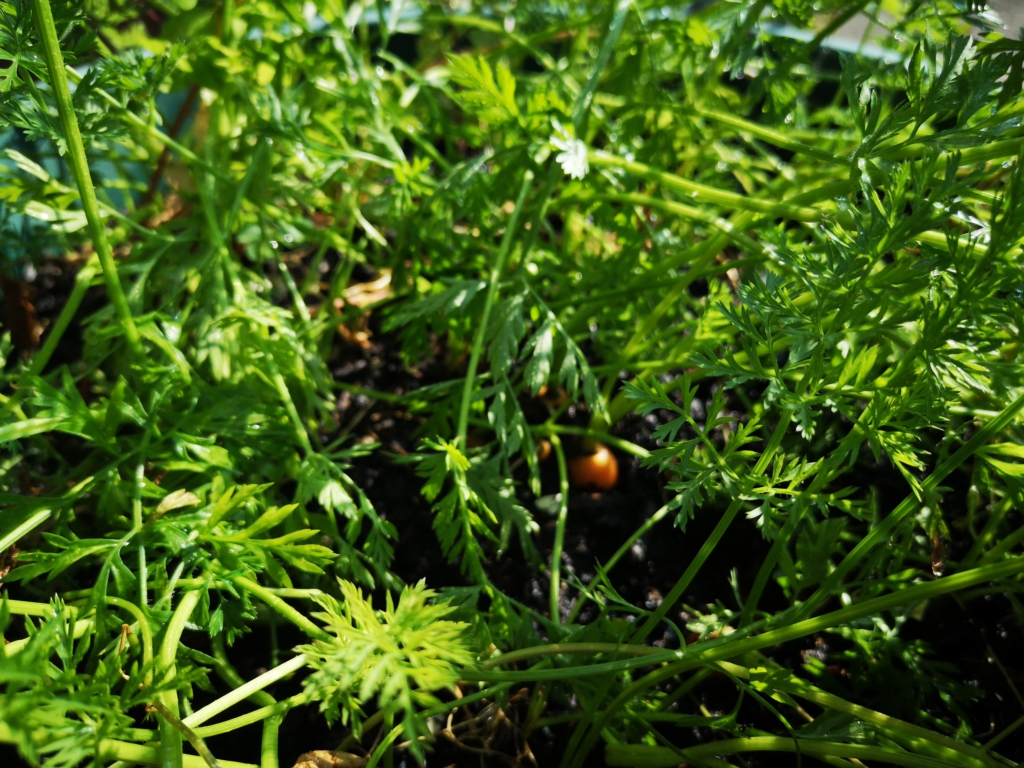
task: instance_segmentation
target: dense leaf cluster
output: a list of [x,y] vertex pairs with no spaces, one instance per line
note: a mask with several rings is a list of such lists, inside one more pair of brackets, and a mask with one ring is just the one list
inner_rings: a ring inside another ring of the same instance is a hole
[[[540,738],[570,768],[605,755],[609,765],[726,765],[752,750],[922,766],[1014,764],[1019,711],[980,716],[973,700],[997,695],[968,684],[968,673],[912,631],[946,595],[998,604],[1000,632],[1021,634],[1024,285],[1024,173],[1021,169],[1024,51],[980,8],[954,0],[455,3],[0,0],[0,265],[9,332],[0,337],[0,571],[3,579],[0,738],[30,763],[55,768],[120,761],[178,768],[215,760],[204,738],[262,722],[261,768],[278,767],[278,732],[289,709],[310,706],[353,730],[344,747],[366,746],[373,766],[399,752],[429,763],[437,740],[489,755],[505,722],[522,762]],[[600,441],[613,447],[634,491],[645,482],[664,503],[604,562],[565,559],[566,530],[584,510],[566,467]],[[700,541],[642,606],[627,598],[615,567],[671,525]],[[411,513],[431,517],[414,547],[452,565],[456,583],[422,583],[397,554]],[[276,666],[245,683],[231,646],[249,632],[269,643]],[[755,567],[709,575],[734,536],[760,547]],[[374,432],[382,402],[411,425],[404,446]],[[285,621],[311,638],[279,665],[276,626]],[[712,711],[699,696],[727,678],[732,710]],[[834,34],[853,18],[869,25],[856,51]],[[302,692],[278,702],[274,684],[303,670]],[[507,573],[530,574],[520,594],[498,588]],[[379,484],[411,489],[402,510]],[[46,44],[59,44],[65,68],[47,66]],[[74,179],[68,161],[87,160],[92,179]],[[255,710],[208,722],[248,698]],[[74,113],[82,139],[67,135],[60,119]],[[80,202],[95,186],[100,221]]]

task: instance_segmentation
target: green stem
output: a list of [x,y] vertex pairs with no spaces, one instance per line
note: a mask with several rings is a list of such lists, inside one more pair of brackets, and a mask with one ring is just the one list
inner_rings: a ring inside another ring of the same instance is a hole
[[[193,590],[184,593],[167,626],[158,657],[158,667],[162,676],[162,684],[172,680],[176,674],[175,663],[179,642],[187,621],[201,598],[201,590]],[[170,719],[164,717],[159,720],[159,763],[162,768],[183,768],[182,735]],[[172,689],[158,693],[158,700],[175,718],[179,718],[179,705],[177,691]]]
[[736,129],[736,130],[750,135],[787,150],[838,165],[850,165],[849,159],[814,147],[794,139],[783,133],[744,119],[738,116],[707,109],[696,107],[697,108],[677,110],[685,114],[690,113]]
[[795,504],[782,528],[775,536],[769,551],[759,569],[753,585],[742,608],[739,627],[744,627],[752,621],[757,605],[783,551],[789,544],[801,520],[806,506],[798,499]]
[[[194,731],[201,736],[206,737],[227,733],[276,715],[281,715],[295,707],[308,703],[310,699],[305,693],[300,693],[269,706],[265,706],[242,715],[206,726],[197,726]],[[371,727],[368,720],[363,726],[367,728]],[[254,697],[250,696],[250,701]]]
[[[98,89],[94,92],[128,124],[144,133],[164,147],[170,148],[177,152],[181,157],[222,179],[230,181],[229,177],[221,169],[200,157],[186,147],[160,131],[158,127],[150,124],[126,108],[114,97],[102,89]],[[68,65],[64,65],[64,72],[68,79],[76,84],[80,83],[84,77]]]
[[[645,284],[605,291],[597,291],[587,294],[582,293],[570,295],[566,298],[549,302],[549,307],[553,310],[576,309],[584,305],[606,303],[610,300],[624,297],[631,298],[638,298],[642,294],[655,290],[664,289],[664,285],[654,279]],[[704,273],[705,278],[719,275],[732,269],[741,270],[763,263],[764,259],[760,257],[738,259],[710,266]],[[576,331],[571,322],[566,325],[567,330]]]
[[946,750],[960,753],[991,768],[1004,768],[1001,764],[994,760],[982,750],[965,743],[913,724],[847,701],[796,679],[792,678],[779,684],[779,689],[813,702],[822,707],[851,714],[856,718],[870,722],[884,728],[902,732],[916,739],[933,743]]
[[1024,525],[1012,533],[1000,539],[999,543],[983,556],[980,561],[983,564],[994,562],[1001,558],[1024,540]]
[[[91,617],[76,621],[72,628],[71,635],[74,639],[78,639],[93,629],[95,624],[95,619]],[[11,641],[4,646],[4,652],[7,657],[20,652],[25,649],[33,637],[27,637],[17,640]]]
[[567,434],[594,439],[603,442],[624,452],[642,459],[650,457],[650,452],[630,441],[612,436],[600,430],[556,423],[545,423],[531,428],[531,431],[544,436],[553,437],[559,434]]
[[704,276],[705,271],[726,243],[727,238],[720,234],[702,243],[702,252],[695,256],[689,270],[672,284],[671,288],[656,306],[648,312],[623,348],[617,359],[613,363],[604,387],[603,394],[606,400],[610,398],[613,387],[618,380],[619,371],[632,357],[638,351],[638,347],[651,335],[660,319],[670,310],[678,306],[680,297],[692,282]]
[[[683,651],[654,648],[655,653],[638,655],[633,655],[625,659],[579,665],[570,667],[552,668],[543,662],[529,669],[520,671],[494,671],[488,670],[474,671],[466,670],[461,674],[464,679],[478,682],[497,683],[507,682],[520,683],[543,681],[562,681],[588,677],[613,676],[633,669],[678,663],[684,656]],[[627,646],[634,649],[638,646]]]
[[829,37],[867,6],[871,0],[855,0],[844,9],[838,13],[820,30],[812,41],[807,46],[807,50],[815,52],[820,45]]
[[263,727],[261,749],[261,768],[279,768],[278,755],[278,740],[280,727],[285,714],[276,714],[265,719]]
[[[448,712],[453,709],[459,708],[484,699],[494,699],[499,693],[513,686],[513,682],[506,682],[481,689],[475,693],[466,695],[461,698],[439,704],[433,707],[420,712],[419,716],[425,720]],[[367,733],[381,723],[384,718],[384,712],[379,710],[364,721],[362,725],[362,732]],[[341,742],[336,751],[345,751],[357,742],[351,733]]]
[[549,592],[550,616],[551,620],[556,623],[561,621],[559,606],[561,589],[560,570],[560,563],[563,550],[568,508],[569,482],[565,455],[561,441],[557,434],[551,432],[550,440],[557,459],[559,475],[559,503],[555,534],[552,552]]
[[498,285],[511,249],[512,241],[518,231],[518,224],[526,197],[533,179],[533,172],[528,170],[524,174],[522,185],[512,214],[505,232],[491,273],[482,316],[475,335],[464,384],[459,414],[456,443],[460,450],[464,448],[468,426],[469,411],[477,369],[483,349],[489,318],[497,295]]
[[298,611],[289,605],[277,595],[247,577],[235,576],[230,578],[233,584],[257,597],[285,618],[293,623],[314,639],[330,641],[331,636]]
[[[127,764],[156,765],[160,764],[158,749],[151,747],[110,739],[104,739],[99,741],[96,748],[96,756],[101,761],[120,760]],[[7,724],[0,722],[0,743],[11,744],[16,744],[21,741],[20,734],[15,733]],[[185,755],[183,759],[183,768],[208,768],[206,761],[199,756]],[[226,760],[220,762],[221,768],[260,768],[252,764]]]
[[[135,473],[133,493],[132,510],[133,527],[135,531],[141,531],[144,526],[141,495],[143,486],[145,467],[145,461],[140,457]],[[137,547],[139,594],[139,605],[148,606],[148,570],[144,544],[139,543]],[[147,431],[144,443],[148,443],[149,432]]]
[[153,656],[153,632],[149,621],[142,609],[129,601],[119,597],[107,596],[106,602],[129,612],[136,620],[142,638],[143,660],[143,667],[146,671],[143,683],[148,686],[152,680],[153,671],[151,667]]
[[258,331],[254,334],[267,365],[268,371],[279,396],[292,423],[300,445],[304,452],[308,456],[315,453],[306,428],[302,421],[290,392],[265,339]]
[[138,355],[144,354],[141,339],[133,319],[118,274],[99,209],[94,186],[91,177],[85,150],[74,109],[49,0],[33,0],[36,23],[50,77],[50,83],[56,102],[67,147],[67,160],[77,185],[97,256],[104,274],[110,299],[133,352]]
[[[741,613],[739,626],[743,627],[751,622],[758,603],[779,558],[799,526],[807,506],[806,499],[812,498],[835,477],[848,456],[866,437],[866,425],[871,422],[876,401],[872,400],[864,409],[850,431],[835,450],[825,459],[806,491],[797,501],[781,531],[777,534],[768,553],[759,570]],[[804,390],[809,381],[805,376],[800,385],[800,391]]]
[[[635,542],[645,534],[655,525],[666,517],[670,511],[669,505],[664,505],[652,515],[629,537],[623,543],[607,562],[603,564],[603,570],[605,574],[609,573],[623,556],[631,549]],[[587,601],[586,594],[580,596],[573,608],[567,620],[568,624],[572,624]],[[601,439],[607,440],[607,436]]]
[[579,654],[591,655],[610,653],[629,656],[640,656],[665,655],[664,649],[643,645],[625,645],[613,643],[591,642],[562,643],[530,647],[508,652],[484,662],[481,668],[488,669],[514,663],[528,659],[552,655]]
[[223,0],[222,16],[221,23],[221,39],[224,44],[230,45],[233,38],[233,24],[234,20],[235,0]]
[[[72,290],[68,296],[41,349],[33,356],[29,371],[34,376],[41,375],[86,295],[93,279],[99,271],[99,261],[93,256],[79,270],[76,276]],[[20,401],[19,395],[25,390],[20,388],[11,401],[16,398]]]
[[241,702],[274,683],[290,676],[307,665],[308,661],[305,656],[299,655],[244,684],[207,705],[185,718],[183,722],[191,728],[200,725],[216,715]]
[[[245,681],[230,662],[228,658],[224,635],[225,633],[221,632],[212,638],[212,645],[213,655],[217,662],[216,670],[218,675],[227,683],[235,688],[239,688],[245,685]],[[277,701],[269,694],[261,690],[250,695],[249,700],[261,706],[273,706]]]
[[[794,622],[759,635],[731,641],[728,636],[686,649],[686,658],[669,664],[635,681],[614,698],[597,717],[573,759],[565,761],[567,765],[575,768],[589,752],[602,731],[622,708],[645,690],[691,669],[713,662],[723,661],[868,617],[906,605],[916,604],[981,583],[1008,578],[1024,571],[1024,556],[993,565],[981,567],[933,581],[898,590],[888,595],[870,599],[815,618]],[[570,677],[569,671],[562,669],[564,676]]]
[[[897,524],[919,508],[921,503],[915,494],[911,493],[887,516],[885,520],[864,537],[839,564],[798,611],[797,617],[806,617],[829,596],[848,572],[865,558],[874,547],[887,539]],[[922,494],[926,494],[937,489],[941,481],[957,468],[995,435],[1009,425],[1024,406],[1024,393],[1001,412],[999,416],[989,422],[955,453],[940,464],[921,485]]]
[[173,713],[157,700],[151,703],[153,710],[180,732],[183,737],[189,741],[210,768],[221,768],[220,764],[201,738],[185,724]]
[[366,765],[366,768],[375,768],[379,763],[381,759],[391,748],[393,744],[403,731],[403,725],[399,724],[390,730],[388,734],[377,747],[374,751]]
[[[890,748],[817,741],[802,739],[797,741],[787,736],[762,736],[758,737],[729,739],[680,750],[664,747],[630,744],[610,744],[606,749],[606,763],[610,766],[630,766],[634,768],[673,768],[680,764],[680,755],[697,765],[714,756],[750,752],[794,752],[819,758],[830,757],[852,758],[862,760],[870,760],[912,768],[950,768],[950,763],[946,760],[917,755],[905,751]],[[974,761],[968,761],[965,765],[972,765]]]
[[746,251],[748,255],[763,255],[766,251],[761,244],[744,234],[740,228],[727,220],[701,209],[681,203],[638,193],[617,193],[615,194],[598,194],[559,198],[558,204],[577,206],[593,202],[617,202],[647,208],[659,209],[676,215],[686,220],[705,224],[717,230],[737,246]]
[[738,493],[701,549],[672,589],[632,639],[633,643],[641,643],[664,617],[680,598],[687,587],[721,540],[742,507],[741,497],[747,492],[756,478],[760,478],[767,468],[787,431],[791,420],[792,411],[785,411],[758,461],[751,471],[743,492]]
[[619,0],[610,27],[592,71],[584,87],[575,100],[573,115],[573,125],[578,135],[591,104],[599,81],[608,63],[623,29],[628,12],[633,0]]
[[[726,191],[688,180],[674,174],[655,169],[650,166],[600,151],[589,151],[587,160],[596,167],[620,167],[632,174],[692,196],[696,200],[729,209],[761,213],[776,218],[782,218],[809,223],[821,223],[831,217],[845,229],[855,230],[857,225],[852,216],[847,212],[838,210],[832,211],[787,203],[782,203]],[[935,231],[925,231],[911,235],[917,242],[930,245],[938,249],[948,250],[950,246],[946,234]],[[957,239],[959,248],[971,248],[977,256],[985,256],[988,252],[988,245],[971,241],[966,235]]]
[[1023,715],[1008,726],[984,745],[986,752],[991,750],[1006,738],[1013,734],[1015,731],[1024,726],[1024,715]]
[[632,174],[658,183],[665,187],[691,196],[697,201],[733,210],[741,210],[755,212],[805,222],[821,222],[826,214],[815,208],[776,202],[746,195],[729,192],[685,179],[677,175],[657,170],[645,164],[629,160],[601,151],[589,151],[588,158],[590,164],[597,167],[619,167]]
[[[49,603],[36,602],[10,599],[5,599],[7,610],[14,615],[18,615],[39,617],[48,619],[54,617],[55,613],[53,606]],[[65,613],[68,618],[73,618],[79,613],[78,608],[72,605],[65,605]]]

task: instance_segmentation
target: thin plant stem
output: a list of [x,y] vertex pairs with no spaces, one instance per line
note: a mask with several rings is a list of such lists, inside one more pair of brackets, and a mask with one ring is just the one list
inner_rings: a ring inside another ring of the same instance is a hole
[[[645,284],[605,291],[574,295],[567,298],[549,302],[549,308],[556,309],[576,308],[583,304],[606,302],[612,299],[624,297],[637,297],[652,290],[663,289],[664,285],[655,280],[651,280]],[[731,269],[741,270],[763,263],[764,259],[759,257],[737,259],[733,261],[722,262],[709,267],[704,274],[705,278],[718,275],[727,272]],[[570,322],[566,328],[573,327]]]
[[632,442],[606,434],[600,430],[584,427],[547,422],[530,429],[540,435],[550,437],[561,434],[566,434],[590,438],[601,441],[624,452],[642,459],[650,457],[650,452]]
[[[71,629],[70,636],[76,639],[80,638],[93,630],[95,625],[95,620],[92,616],[75,622]],[[28,637],[8,642],[4,647],[4,651],[7,657],[9,657],[24,650],[30,641],[32,637]]]
[[1022,715],[990,740],[984,744],[985,751],[990,751],[1020,728],[1024,727],[1024,715]]
[[[141,456],[134,472],[134,482],[132,504],[132,511],[133,527],[135,531],[142,531],[143,527],[142,501],[141,496],[145,472],[145,463]],[[138,578],[139,588],[139,605],[148,606],[148,572],[145,545],[140,542],[137,546]],[[149,432],[147,431],[144,443],[148,443]]]
[[210,768],[221,768],[220,764],[201,738],[178,718],[175,714],[169,710],[157,699],[150,704],[153,710],[180,732],[183,737],[194,747]]
[[[749,738],[738,738],[718,741],[677,751],[673,748],[633,744],[613,744],[608,746],[605,757],[608,766],[629,766],[633,768],[673,768],[680,764],[680,753],[688,761],[699,764],[714,756],[750,752],[795,752],[814,757],[841,757],[875,761],[913,768],[950,768],[950,763],[944,759],[918,755],[902,750],[890,748],[803,739],[797,741],[787,736],[758,736]],[[975,765],[974,761],[965,760],[961,763],[968,766]]]
[[[632,643],[641,643],[664,617],[680,598],[704,563],[720,542],[741,508],[743,493],[738,493],[703,546],[662,602],[632,638]],[[751,485],[754,478],[759,478],[767,468],[787,431],[791,420],[791,411],[784,411],[769,442],[751,472],[745,485]]]
[[230,577],[232,583],[257,597],[281,615],[296,625],[314,639],[325,640],[330,640],[331,636],[307,618],[301,613],[289,605],[280,597],[247,577],[241,576]]
[[255,150],[251,161],[241,181],[238,186],[226,219],[223,230],[226,236],[230,237],[233,230],[236,218],[253,180],[257,172],[262,166],[265,158],[270,151],[270,145],[264,140],[260,140]]
[[753,122],[736,115],[717,111],[698,106],[690,108],[680,108],[672,105],[675,109],[684,114],[690,113],[736,129],[736,130],[761,139],[769,143],[797,154],[801,154],[838,165],[850,165],[849,159],[814,147],[773,129]]
[[258,330],[255,336],[266,363],[271,380],[294,428],[296,436],[305,455],[309,456],[315,452],[309,437],[308,431],[302,421],[290,392],[266,340]]
[[561,643],[529,647],[505,653],[488,660],[482,666],[485,670],[529,659],[553,655],[560,655],[583,654],[590,656],[598,654],[611,653],[630,656],[641,656],[664,655],[666,650],[651,646],[643,645],[626,645],[613,643],[593,642],[583,642],[579,643]]
[[[159,765],[158,748],[111,739],[102,739],[96,745],[96,757],[102,761],[121,761],[122,766],[138,764],[145,765]],[[6,723],[0,723],[0,743],[15,744],[20,741],[19,737]],[[191,755],[183,755],[182,768],[208,768],[208,764],[202,757]],[[225,760],[220,762],[220,768],[260,768],[254,764]]]
[[[465,695],[461,698],[439,704],[424,710],[419,715],[424,719],[428,719],[481,700],[495,697],[501,692],[513,686],[514,682],[504,682],[484,688],[472,694]],[[370,731],[383,721],[383,711],[378,711],[366,719],[362,727],[364,733]],[[344,751],[357,742],[354,736],[350,734],[341,742],[336,751]]]
[[279,732],[285,713],[272,715],[264,720],[261,745],[261,757],[260,764],[261,768],[279,768],[278,755],[278,748]]
[[[0,539],[0,551],[5,550],[50,518],[54,511],[53,509],[42,509],[30,516],[12,529],[8,530]],[[6,646],[9,650],[10,645]]]
[[486,683],[552,681],[591,677],[612,676],[634,669],[675,663],[683,658],[683,651],[655,649],[656,653],[630,657],[625,659],[579,665],[571,667],[553,668],[543,663],[526,670],[500,671],[487,670],[477,671],[466,671],[462,674],[466,679]]
[[619,370],[629,361],[642,343],[653,332],[662,316],[671,309],[678,305],[680,296],[696,280],[704,276],[704,271],[713,261],[728,240],[724,235],[719,234],[703,243],[700,253],[691,264],[690,269],[673,284],[671,288],[656,306],[646,315],[632,335],[613,364],[603,390],[604,399],[609,399],[613,388],[618,379]]
[[[856,223],[846,211],[821,209],[784,202],[778,202],[722,190],[685,179],[677,175],[655,169],[645,164],[629,160],[601,151],[589,151],[588,158],[589,164],[599,167],[621,168],[635,175],[691,196],[696,200],[728,209],[753,212],[808,223],[821,223],[832,218],[845,229],[856,230]],[[914,234],[913,238],[920,243],[947,250],[951,247],[946,234],[930,230]],[[958,239],[958,247],[971,247],[979,258],[988,254],[988,248],[985,244],[972,242],[963,236]]]
[[[948,750],[960,752],[993,768],[1001,768],[1001,764],[991,758],[982,749],[942,734],[856,704],[851,703],[840,697],[822,690],[794,676],[772,682],[773,686],[777,689],[812,702],[824,708],[843,712],[892,731],[899,731],[917,739],[929,741]],[[721,662],[712,667],[720,667],[734,677],[746,680],[750,678],[750,670],[743,666],[726,662]],[[769,663],[770,669],[775,666]]]
[[489,319],[497,294],[499,284],[514,238],[517,233],[519,221],[528,191],[534,177],[532,171],[527,170],[524,174],[522,185],[512,214],[509,221],[491,272],[483,312],[476,331],[466,374],[460,406],[455,445],[464,450],[468,426],[469,412],[477,370],[482,353]]
[[278,681],[290,676],[307,665],[308,661],[305,656],[299,655],[257,677],[198,710],[184,719],[185,724],[191,727],[200,725],[216,715],[249,698],[255,693]]
[[696,201],[729,209],[753,212],[805,222],[821,222],[825,216],[824,212],[815,208],[773,201],[726,191],[688,180],[671,173],[660,171],[640,162],[632,161],[601,151],[590,151],[587,156],[590,164],[597,167],[621,168],[632,174],[649,180],[692,197]]
[[1004,556],[1024,540],[1024,525],[1012,533],[1001,538],[998,543],[979,560],[983,564],[994,562]]
[[[921,503],[915,494],[911,493],[877,526],[860,541],[829,575],[814,593],[797,611],[798,618],[805,618],[828,597],[847,573],[865,558],[872,549],[886,539],[899,522],[918,509]],[[932,473],[921,483],[923,495],[934,491],[945,478],[992,438],[1008,426],[1024,406],[1024,393],[1001,412],[999,416],[989,422],[975,433],[972,438],[951,456],[938,465]]]
[[[887,595],[862,601],[833,612],[801,621],[788,622],[783,626],[756,636],[735,640],[728,637],[706,642],[697,647],[687,649],[686,658],[666,665],[635,681],[609,702],[598,716],[591,718],[593,723],[573,756],[567,754],[563,764],[569,768],[577,768],[610,720],[627,703],[649,688],[689,670],[710,663],[741,657],[746,654],[900,607],[912,605],[985,582],[1009,578],[1024,571],[1024,557],[1018,557],[990,566],[985,566],[899,590]],[[570,677],[571,671],[562,669],[563,675]]]
[[[295,707],[308,703],[311,699],[304,693],[300,693],[272,705],[264,706],[240,716],[205,726],[196,726],[195,731],[200,735],[206,737],[217,735],[234,731],[245,726],[262,721],[271,716],[282,714]],[[364,725],[369,728],[369,721]]]
[[[758,603],[779,558],[799,526],[808,505],[801,499],[794,507],[780,532],[776,535],[768,554],[763,561],[741,612],[739,626],[744,627],[751,622]],[[873,409],[870,402],[868,407],[864,409],[850,431],[835,450],[830,453],[808,487],[804,498],[811,498],[834,479],[834,474],[857,445],[859,445],[866,435],[865,426],[871,420]],[[805,384],[806,378],[801,383],[802,388]]]
[[[171,148],[184,159],[225,180],[230,180],[226,173],[217,166],[205,160],[167,134],[161,132],[156,125],[151,125],[125,107],[114,97],[102,89],[98,89],[94,92],[117,114],[128,124],[144,133],[163,147]],[[70,82],[77,84],[81,82],[83,76],[68,65],[64,65],[64,72]],[[36,2],[41,0],[32,0]]]
[[568,510],[569,482],[565,455],[561,440],[553,431],[550,435],[550,441],[556,456],[559,474],[559,503],[554,540],[552,549],[549,592],[550,612],[550,619],[556,623],[561,621],[559,606],[561,589],[560,566],[563,549]]
[[816,35],[808,44],[807,48],[814,51],[841,27],[866,7],[873,0],[856,0],[834,15],[829,21]]
[[611,193],[571,197],[561,197],[558,204],[577,205],[593,202],[616,202],[647,208],[659,209],[676,215],[686,220],[705,224],[717,230],[737,246],[745,250],[748,255],[764,255],[765,249],[761,244],[746,235],[732,223],[727,220],[701,209],[681,203],[638,193]]
[[152,627],[142,608],[120,597],[108,596],[105,599],[107,604],[113,605],[131,613],[136,620],[142,638],[143,660],[143,667],[147,669],[144,679],[144,685],[150,685],[153,672],[151,665],[154,647]]
[[660,701],[657,708],[658,712],[667,712],[678,701],[688,694],[698,685],[715,672],[714,667],[708,666],[694,672],[689,678],[682,682],[667,696]]
[[103,272],[111,302],[133,353],[141,356],[143,352],[141,337],[136,327],[120,280],[101,216],[69,87],[49,0],[33,0],[36,25],[50,77],[50,82],[60,118],[67,151],[67,161],[77,185],[95,250]]
[[[236,688],[244,686],[246,682],[237,671],[228,658],[224,631],[214,636],[211,641],[213,656],[217,661],[216,672],[226,682]],[[262,706],[271,706],[276,704],[276,699],[263,690],[259,690],[249,696],[249,700]]]
[[386,754],[390,752],[392,746],[403,731],[403,726],[400,724],[391,729],[388,734],[381,742],[374,751],[366,765],[366,768],[375,768]]
[[859,719],[874,723],[883,728],[900,731],[918,739],[934,743],[947,751],[956,752],[966,755],[976,761],[992,768],[1001,768],[1002,764],[988,756],[984,751],[963,742],[907,722],[846,701],[839,697],[808,685],[794,685],[791,690],[787,680],[781,687],[793,694],[826,708],[848,713]]
[[576,133],[580,132],[593,100],[599,81],[607,66],[613,51],[623,29],[628,12],[632,4],[632,0],[619,0],[607,34],[590,75],[585,85],[575,100],[573,115],[573,123]]
[[[200,590],[191,590],[183,594],[167,625],[157,660],[163,683],[172,680],[175,676],[175,662],[179,642],[186,623],[197,605],[202,594]],[[182,734],[166,716],[159,721],[159,763],[161,768],[184,768],[182,757]],[[172,689],[159,693],[157,699],[167,711],[175,717],[179,718],[179,705],[177,691]]]
[[[46,618],[50,618],[55,615],[53,606],[49,603],[7,599],[5,601],[8,611],[14,615],[32,616]],[[72,605],[65,605],[65,614],[70,618],[75,618],[79,612],[78,608]]]
[[[605,574],[611,571],[623,556],[631,549],[635,542],[643,536],[655,525],[666,517],[670,511],[670,507],[666,503],[639,526],[637,530],[629,536],[607,562],[601,566]],[[584,593],[579,598],[572,609],[566,623],[572,624],[587,601],[587,597]]]
[[[74,317],[94,279],[100,270],[99,261],[94,255],[81,267],[76,275],[73,287],[49,333],[41,349],[33,356],[28,372],[35,377],[41,375]],[[19,389],[11,399],[21,399],[18,395],[27,390]]]
[[233,28],[235,4],[235,0],[223,0],[221,23],[221,39],[223,43],[230,45],[234,37]]

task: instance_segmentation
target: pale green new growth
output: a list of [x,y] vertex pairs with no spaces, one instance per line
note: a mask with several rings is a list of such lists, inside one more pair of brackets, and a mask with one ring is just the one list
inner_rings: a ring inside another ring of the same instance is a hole
[[340,579],[341,602],[327,595],[317,597],[316,601],[325,611],[313,614],[334,637],[328,641],[319,640],[295,649],[306,655],[315,671],[303,683],[309,698],[318,701],[329,722],[340,719],[360,733],[364,718],[363,707],[375,701],[388,718],[401,718],[413,754],[422,759],[422,750],[416,739],[427,731],[416,713],[437,703],[433,691],[450,690],[460,678],[461,669],[471,664],[474,656],[467,624],[446,619],[454,609],[443,601],[435,601],[436,593],[421,582],[403,589],[396,607],[391,595],[387,593],[385,610],[377,611],[358,587]]

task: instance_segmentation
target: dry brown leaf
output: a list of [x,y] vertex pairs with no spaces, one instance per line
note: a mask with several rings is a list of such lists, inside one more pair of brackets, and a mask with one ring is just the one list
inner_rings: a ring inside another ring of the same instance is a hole
[[16,545],[12,545],[0,553],[0,578],[5,577],[15,565],[16,567],[19,551]]
[[364,768],[368,762],[366,758],[349,753],[324,750],[315,750],[301,754],[292,768]]
[[192,208],[184,202],[178,193],[173,191],[166,194],[164,198],[164,205],[163,210],[159,212],[149,219],[145,224],[150,228],[155,228],[176,218],[188,212]]
[[361,308],[368,306],[388,298],[392,295],[391,282],[393,273],[388,269],[383,269],[380,276],[375,280],[351,285],[343,291],[343,296],[346,303]]

